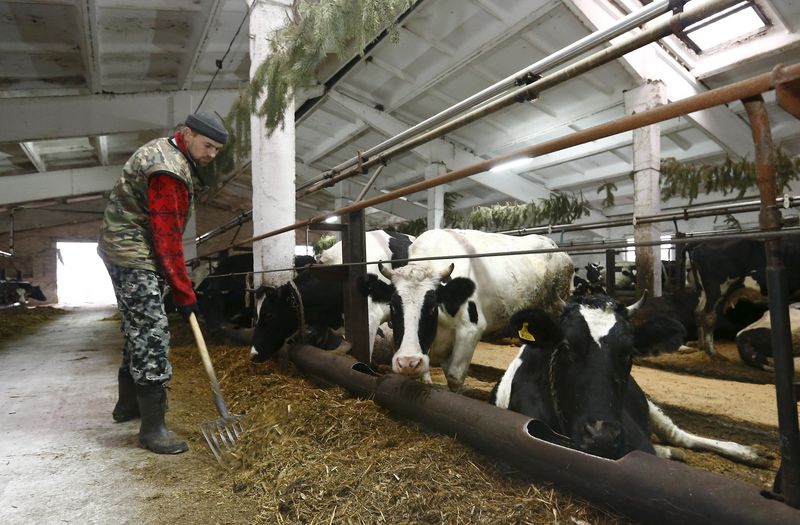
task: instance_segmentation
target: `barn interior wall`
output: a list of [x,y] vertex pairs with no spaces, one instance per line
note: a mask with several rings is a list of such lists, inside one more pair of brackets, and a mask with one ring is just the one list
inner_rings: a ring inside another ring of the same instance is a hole
[[[57,242],[97,242],[100,219],[48,228],[22,231],[15,232],[14,247],[14,257],[6,257],[0,258],[0,268],[6,269],[7,277],[14,278],[17,271],[22,271],[24,279],[40,287],[47,298],[47,302],[41,303],[34,300],[33,304],[53,304],[58,302],[57,283]],[[0,234],[0,246],[9,246],[9,234]]]

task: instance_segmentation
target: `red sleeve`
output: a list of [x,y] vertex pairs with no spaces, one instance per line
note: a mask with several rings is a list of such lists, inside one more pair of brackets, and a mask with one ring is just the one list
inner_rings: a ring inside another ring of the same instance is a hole
[[195,303],[196,297],[185,264],[182,237],[184,226],[184,218],[190,201],[186,184],[168,174],[155,174],[150,179],[148,196],[149,200],[150,216],[154,252],[172,292],[174,303],[179,306]]

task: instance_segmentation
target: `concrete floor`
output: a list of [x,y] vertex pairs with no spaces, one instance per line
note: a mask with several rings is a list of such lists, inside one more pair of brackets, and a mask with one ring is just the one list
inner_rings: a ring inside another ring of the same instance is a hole
[[113,307],[99,308],[75,308],[31,335],[0,344],[0,523],[5,525],[67,523],[86,524],[149,523],[146,503],[149,498],[158,497],[159,490],[134,472],[154,460],[154,455],[139,447],[137,442],[138,420],[120,424],[114,423],[110,415],[116,399],[116,371],[119,363],[122,338],[117,321],[101,321],[115,313]]

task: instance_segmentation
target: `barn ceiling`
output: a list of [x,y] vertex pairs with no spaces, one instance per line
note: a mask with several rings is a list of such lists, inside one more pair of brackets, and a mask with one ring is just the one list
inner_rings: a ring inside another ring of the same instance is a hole
[[[250,70],[245,0],[0,0],[0,232],[7,231],[7,217],[14,208],[17,230],[84,220],[100,210],[126,159],[145,141],[167,133],[199,106],[226,114]],[[385,38],[352,65],[326,64],[318,76],[329,88],[299,93],[296,136],[297,178],[299,184],[443,110],[642,7],[640,0],[421,0],[402,21],[399,44]],[[795,0],[754,0],[764,25],[699,53],[672,36],[547,91],[536,101],[520,103],[449,133],[440,148],[420,147],[391,161],[376,182],[373,191],[392,190],[423,179],[426,166],[440,161],[450,170],[618,118],[625,114],[624,93],[648,79],[664,81],[668,100],[677,100],[770,70],[778,63],[800,63],[800,3]],[[593,221],[632,210],[632,133],[625,133],[537,158],[517,170],[481,174],[449,185],[445,191],[460,193],[459,208],[541,198],[556,190],[582,193],[594,208]],[[727,155],[752,157],[752,144],[743,106],[736,102],[662,124],[662,155],[684,161],[717,161]],[[358,196],[368,176],[363,176],[302,199],[297,206],[298,220],[329,210]],[[427,195],[423,192],[368,212],[371,225],[426,216]],[[772,92],[766,98],[776,141],[790,154],[800,154],[800,125],[776,105]],[[234,178],[211,203],[234,216],[250,207],[250,178],[246,171]],[[603,209],[597,187],[607,181],[619,187],[615,207]]]

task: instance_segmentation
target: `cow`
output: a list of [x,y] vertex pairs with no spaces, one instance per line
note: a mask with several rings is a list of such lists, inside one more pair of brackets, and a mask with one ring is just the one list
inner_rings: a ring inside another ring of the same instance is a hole
[[22,305],[26,305],[29,299],[33,299],[39,301],[46,301],[47,299],[40,286],[36,286],[27,281],[15,280],[0,280],[0,296],[1,304],[11,304],[18,303]]
[[[718,357],[714,347],[714,331],[720,305],[731,306],[742,298],[755,303],[766,303],[766,258],[763,241],[744,239],[721,241],[703,241],[689,248],[695,279],[700,295],[695,314],[697,320],[699,345],[709,356]],[[791,270],[800,266],[800,237],[786,237],[782,243],[784,265]],[[800,271],[786,271],[788,290],[791,295],[800,291]]]
[[[743,362],[753,367],[767,371],[774,371],[772,364],[771,320],[770,311],[766,311],[760,319],[738,332],[736,339],[737,350]],[[791,340],[796,369],[798,365],[798,356],[800,356],[800,303],[789,304],[789,318],[791,329]]]
[[[297,276],[294,280],[279,287],[263,287],[259,289],[258,317],[255,327],[250,358],[252,362],[263,362],[281,349],[299,331],[301,314],[305,324],[321,334],[325,334],[326,340],[336,342],[336,337],[329,332],[343,327],[344,283],[340,280],[328,280],[309,271]],[[395,231],[376,230],[365,233],[366,260],[371,261],[383,261],[408,259],[408,247],[415,238]],[[368,300],[369,340],[371,357],[375,337],[382,322],[388,320],[389,310],[387,305]],[[322,265],[342,264],[342,247],[340,242],[320,254],[319,260]],[[377,271],[377,263],[367,265],[367,271]],[[342,342],[335,350],[344,351],[346,343]],[[300,301],[296,296],[295,287],[300,295]],[[405,263],[391,263],[397,266]],[[379,278],[372,274],[373,279]]]
[[[431,383],[429,365],[443,366],[449,389],[456,392],[460,391],[477,344],[482,337],[489,337],[502,332],[510,316],[519,309],[530,306],[547,307],[568,296],[574,269],[570,256],[560,250],[546,253],[413,262],[395,270],[381,266],[380,271],[392,284],[387,284],[375,279],[362,282],[361,291],[371,296],[373,301],[389,304],[395,350],[392,360],[392,368],[395,373],[422,378],[424,382]],[[547,237],[532,235],[519,237],[473,230],[428,230],[420,235],[409,248],[409,258],[439,257],[532,250],[558,250],[556,243]]]
[[[236,333],[236,329],[248,329],[252,327],[252,308],[248,306],[248,295],[247,274],[253,273],[253,253],[243,253],[221,257],[211,270],[196,288],[196,293],[201,317],[210,335],[224,341],[231,339],[238,344],[246,340],[249,344],[250,337]],[[294,260],[295,268],[302,269],[316,262],[313,256],[295,256]]]
[[685,336],[684,328],[676,320],[666,317],[653,317],[635,327],[628,318],[642,303],[644,298],[628,308],[609,296],[591,295],[563,305],[562,313],[556,316],[538,309],[527,309],[517,313],[511,319],[510,324],[524,342],[519,352],[491,393],[489,402],[502,408],[518,412],[542,422],[564,437],[558,443],[604,458],[618,459],[634,449],[668,458],[680,458],[680,452],[665,446],[653,446],[651,431],[665,443],[688,448],[710,450],[740,462],[763,466],[767,461],[754,449],[734,443],[700,437],[679,429],[660,408],[648,399],[631,374],[633,356],[652,355],[676,350]]

